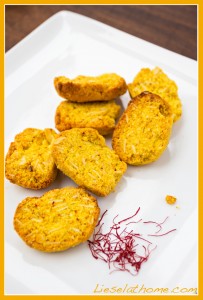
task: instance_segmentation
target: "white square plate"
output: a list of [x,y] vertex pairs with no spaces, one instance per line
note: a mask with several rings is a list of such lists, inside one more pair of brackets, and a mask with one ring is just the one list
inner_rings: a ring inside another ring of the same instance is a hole
[[[141,206],[140,216],[145,219],[161,221],[168,215],[167,228],[177,228],[177,231],[156,240],[158,247],[151,255],[148,261],[143,264],[139,274],[135,277],[126,272],[117,272],[110,274],[107,265],[103,262],[93,258],[86,243],[64,252],[48,254],[39,252],[26,246],[14,231],[13,226],[13,216],[18,203],[27,196],[39,196],[48,190],[74,184],[69,178],[60,174],[55,182],[46,190],[34,191],[22,188],[12,184],[5,180],[5,294],[92,294],[97,284],[101,287],[119,287],[141,285],[149,288],[162,287],[168,287],[171,294],[171,288],[181,287],[186,288],[197,287],[197,207],[197,132],[197,111],[198,107],[197,94],[197,62],[154,45],[91,19],[69,12],[60,12],[52,17],[40,26],[6,54],[6,60],[5,141],[5,152],[16,134],[28,127],[44,128],[50,127],[54,128],[54,116],[56,108],[61,100],[54,90],[53,83],[53,77],[60,75],[66,75],[72,79],[79,74],[88,75],[98,75],[103,73],[114,72],[124,77],[130,83],[141,68],[159,66],[176,82],[179,88],[179,95],[183,104],[183,116],[173,127],[173,131],[169,146],[158,162],[141,167],[130,166],[114,192],[107,197],[98,199],[101,212],[108,209],[107,222],[119,213],[120,218],[130,216]],[[175,195],[178,200],[177,204],[180,208],[166,204],[164,197],[168,194]],[[126,107],[130,98],[127,93],[121,97],[123,106]]]

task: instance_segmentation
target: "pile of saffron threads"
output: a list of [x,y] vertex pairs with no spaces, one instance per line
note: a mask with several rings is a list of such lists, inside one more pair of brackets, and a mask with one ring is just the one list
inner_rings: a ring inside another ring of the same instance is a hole
[[[102,222],[105,217],[107,213],[107,210],[103,213],[97,225],[93,234],[92,241],[88,240],[88,245],[91,251],[92,255],[95,259],[100,259],[107,263],[110,270],[112,270],[111,273],[117,271],[126,271],[133,275],[137,275],[141,267],[142,263],[147,261],[151,253],[157,246],[152,243],[152,242],[145,238],[146,235],[149,236],[157,237],[166,235],[176,230],[175,229],[162,233],[163,228],[162,226],[168,218],[167,216],[163,222],[159,223],[152,221],[143,221],[140,219],[137,221],[133,220],[138,214],[141,208],[137,208],[139,209],[131,216],[122,220],[116,222],[118,215],[114,217],[112,221],[113,225],[112,225],[107,233],[102,233],[102,228],[104,224]],[[144,235],[136,232],[136,227],[135,229],[137,223],[148,224],[153,224],[157,230],[153,233]],[[132,225],[129,224],[134,224],[132,230]]]

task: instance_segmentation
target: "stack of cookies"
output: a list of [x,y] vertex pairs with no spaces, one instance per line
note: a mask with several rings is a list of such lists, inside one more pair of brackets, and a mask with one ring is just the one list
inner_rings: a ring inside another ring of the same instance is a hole
[[66,100],[61,102],[56,111],[55,120],[56,128],[60,131],[67,130],[73,128],[92,128],[97,129],[100,134],[106,135],[112,132],[115,127],[115,121],[119,114],[120,110],[120,106],[116,104],[114,99],[124,94],[127,90],[127,86],[125,80],[114,72],[110,74],[105,74],[95,77],[79,76],[72,80],[61,76],[55,78],[54,85],[59,95]]

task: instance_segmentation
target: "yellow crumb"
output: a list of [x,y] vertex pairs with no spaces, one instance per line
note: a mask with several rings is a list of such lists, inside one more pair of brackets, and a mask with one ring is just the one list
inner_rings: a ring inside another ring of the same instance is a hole
[[[165,199],[168,204],[171,205],[175,204],[177,199],[176,198],[176,197],[169,195],[167,195]],[[176,208],[179,208],[177,205]]]

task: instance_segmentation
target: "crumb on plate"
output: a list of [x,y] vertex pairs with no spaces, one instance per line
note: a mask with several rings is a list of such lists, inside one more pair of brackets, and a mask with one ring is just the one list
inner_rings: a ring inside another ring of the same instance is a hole
[[167,204],[172,205],[176,203],[177,198],[173,196],[169,195],[167,195],[165,199],[167,203]]

